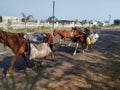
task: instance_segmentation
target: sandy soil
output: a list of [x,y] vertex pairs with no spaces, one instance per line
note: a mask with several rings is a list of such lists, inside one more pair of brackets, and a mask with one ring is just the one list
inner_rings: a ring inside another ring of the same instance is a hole
[[[98,41],[94,46],[93,50],[85,52],[86,53],[81,53],[79,48],[77,55],[73,56],[72,55],[74,48],[74,42],[71,47],[67,47],[63,46],[60,47],[57,45],[54,46],[55,60],[55,61],[46,60],[46,65],[44,66],[40,66],[34,67],[34,61],[30,61],[32,66],[33,66],[30,70],[25,70],[25,64],[22,58],[20,57],[16,62],[13,69],[12,76],[9,78],[5,78],[4,73],[8,67],[9,63],[13,56],[14,55],[10,49],[9,48],[9,52],[3,53],[4,49],[2,44],[0,44],[0,90],[120,90],[120,29],[113,29],[109,30],[98,30],[100,37]],[[54,38],[54,42],[55,44],[58,40],[59,36],[58,36]]]

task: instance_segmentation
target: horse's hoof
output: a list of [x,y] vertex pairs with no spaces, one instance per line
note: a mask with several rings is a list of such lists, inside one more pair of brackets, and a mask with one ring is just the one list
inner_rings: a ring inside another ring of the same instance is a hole
[[54,61],[55,61],[55,58],[54,57],[49,60]]
[[25,65],[28,67],[26,68],[31,68],[31,65],[29,64]]
[[47,62],[46,61],[42,61],[41,64],[41,66],[46,66],[47,64]]
[[25,70],[28,71],[30,71],[32,69],[28,67],[27,66]]
[[84,53],[86,51],[82,50],[81,52]]
[[73,56],[75,56],[75,53],[73,53]]
[[12,75],[8,73],[7,73],[6,76],[6,78],[8,78]]

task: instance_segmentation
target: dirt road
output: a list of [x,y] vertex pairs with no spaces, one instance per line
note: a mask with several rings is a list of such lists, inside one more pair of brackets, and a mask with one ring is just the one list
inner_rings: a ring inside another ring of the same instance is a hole
[[[11,51],[10,48],[7,53],[1,53],[2,52],[4,51],[2,44],[0,44],[0,86],[0,90],[120,90],[120,29],[114,29],[110,30],[98,30],[100,37],[98,41],[94,46],[94,50],[83,53],[79,52],[80,50],[79,48],[77,55],[73,56],[72,55],[74,48],[74,44],[72,44],[73,46],[69,47],[67,47],[61,46],[63,47],[54,46],[55,60],[55,61],[46,60],[46,65],[41,67],[33,67],[29,70],[25,71],[25,64],[22,58],[20,57],[15,64],[14,67],[12,75],[10,78],[5,78],[4,75],[4,71],[8,68],[9,62],[13,56],[14,55]],[[53,42],[57,42],[59,37],[55,37]],[[31,64],[33,64],[32,61]]]

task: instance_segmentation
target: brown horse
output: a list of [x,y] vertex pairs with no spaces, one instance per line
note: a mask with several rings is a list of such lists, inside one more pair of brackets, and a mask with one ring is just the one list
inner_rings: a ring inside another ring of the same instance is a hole
[[[47,41],[50,47],[52,51],[53,49],[53,37],[50,33],[42,32],[42,33],[46,35],[47,40],[46,43]],[[17,34],[22,37],[24,37],[25,33],[14,33]],[[7,51],[7,47],[6,43],[2,43],[4,44],[4,50]],[[10,31],[9,33],[11,33]],[[12,32],[12,34],[13,34],[13,33]]]
[[72,29],[66,30],[68,29],[62,29],[64,30],[58,29],[54,29],[53,34],[54,36],[59,35],[61,37],[59,41],[59,43],[60,45],[63,38],[64,40],[64,44],[66,44],[66,38],[68,38],[72,37],[73,34]]
[[[12,59],[9,64],[9,67],[6,73],[6,76],[9,77],[11,75],[13,66],[15,62],[20,55],[22,55],[22,57],[23,57],[25,62],[26,62],[27,67],[30,67],[30,65],[26,57],[25,53],[29,51],[28,48],[28,44],[29,46],[28,41],[28,40],[24,38],[22,38],[24,37],[20,35],[15,33],[8,32],[0,31],[0,43],[2,43],[6,45],[10,48],[12,48],[10,49],[14,52],[12,53],[15,53],[14,57]],[[53,58],[54,60],[54,55],[52,51],[50,54],[52,59]]]

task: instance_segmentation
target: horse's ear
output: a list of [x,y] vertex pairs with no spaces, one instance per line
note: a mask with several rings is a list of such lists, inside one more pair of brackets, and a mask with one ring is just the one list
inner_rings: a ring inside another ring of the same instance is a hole
[[75,30],[77,30],[77,27],[74,27]]
[[52,30],[55,31],[56,31],[56,29]]
[[72,27],[72,30],[74,30],[74,27]]
[[81,31],[82,30],[79,26],[78,30]]
[[25,33],[18,33],[19,36],[24,37]]

